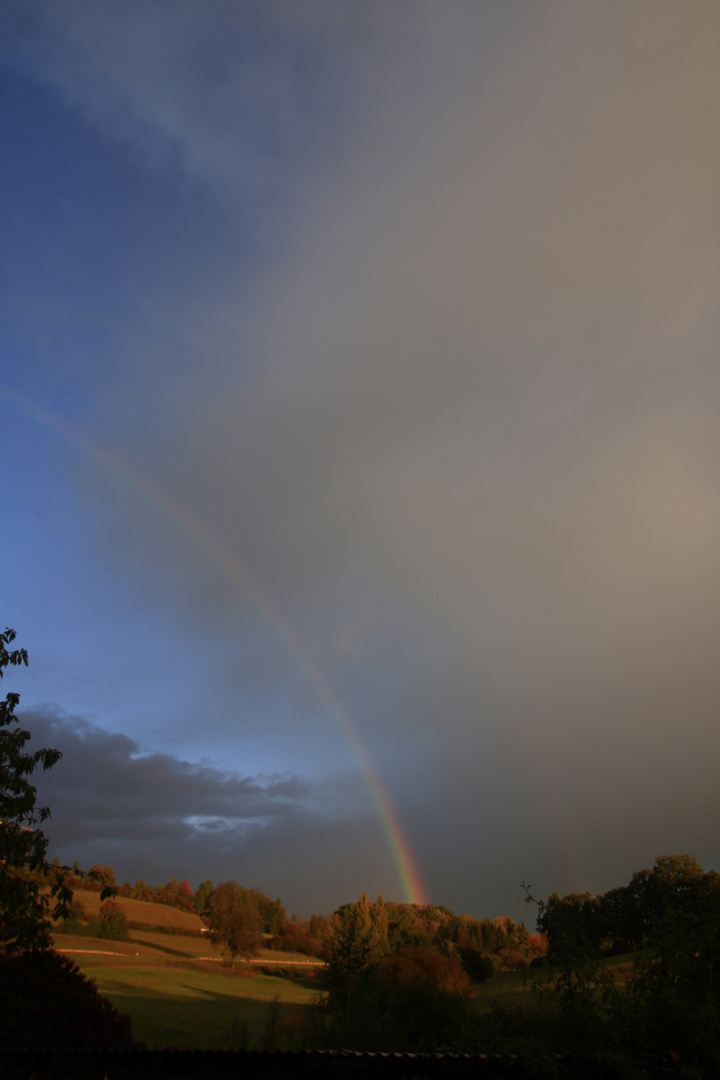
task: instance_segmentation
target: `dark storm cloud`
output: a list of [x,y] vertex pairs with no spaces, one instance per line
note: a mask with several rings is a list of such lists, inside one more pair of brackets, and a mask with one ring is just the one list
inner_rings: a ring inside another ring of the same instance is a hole
[[249,777],[187,762],[163,753],[142,754],[138,743],[123,734],[107,732],[82,719],[53,711],[23,711],[21,721],[33,735],[32,745],[49,745],[62,750],[62,765],[38,779],[42,799],[50,804],[56,825],[63,835],[83,840],[97,838],[114,841],[141,831],[149,845],[167,837],[187,837],[197,829],[201,832],[231,830],[242,833],[265,824],[268,819],[312,812],[313,798],[317,796],[310,785],[291,775]]
[[320,895],[330,910],[366,889],[396,896],[396,872],[377,821],[358,808],[350,783],[346,789],[341,780],[320,788],[291,775],[247,777],[183,761],[168,754],[140,754],[139,744],[124,735],[101,730],[88,721],[48,708],[22,711],[19,722],[32,734],[29,750],[48,745],[62,750],[63,757],[53,770],[35,776],[39,805],[49,805],[52,817],[42,826],[50,841],[49,856],[87,868],[93,864],[112,865],[120,881],[142,878],[157,885],[173,877],[187,877],[195,887],[208,876],[217,882],[232,876],[281,898],[291,909],[307,916],[317,910]]

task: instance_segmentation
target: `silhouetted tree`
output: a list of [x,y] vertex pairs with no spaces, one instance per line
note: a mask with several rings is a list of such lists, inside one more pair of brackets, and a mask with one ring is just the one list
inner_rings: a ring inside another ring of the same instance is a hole
[[[44,748],[28,754],[23,750],[31,734],[19,727],[15,711],[19,701],[18,693],[10,692],[0,704],[0,952],[13,953],[31,949],[44,949],[50,946],[50,906],[52,896],[58,900],[53,913],[59,917],[72,897],[56,867],[49,892],[45,881],[47,840],[38,825],[50,816],[49,808],[36,808],[36,789],[28,779],[38,766],[49,770],[62,756],[59,750]],[[0,637],[0,679],[8,665],[27,665],[27,650],[8,650],[16,635],[9,627]]]
[[[552,897],[547,903],[539,902],[538,925],[548,929],[552,962],[544,979],[532,985],[540,1004],[528,1010],[497,1010],[495,1018],[506,1020],[506,1037],[514,1024],[514,1040],[532,1034],[537,1048],[547,1052],[581,1052],[598,1064],[611,1058],[622,1066],[622,1075],[666,1075],[667,1067],[689,1077],[714,1077],[720,1074],[720,873],[704,872],[692,857],[684,856],[659,856],[653,868],[635,873],[626,887],[588,901],[588,896]],[[601,950],[625,934],[638,949],[630,972],[619,982]],[[606,936],[604,941],[593,931],[597,914]],[[503,1045],[493,1044],[486,1030],[487,1047],[503,1052]]]

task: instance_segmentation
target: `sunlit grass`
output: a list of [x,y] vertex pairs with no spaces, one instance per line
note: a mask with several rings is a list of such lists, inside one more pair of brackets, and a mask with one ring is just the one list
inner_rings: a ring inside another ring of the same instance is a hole
[[[199,917],[164,905],[118,897],[118,901],[128,920],[159,929],[131,930],[128,942],[80,935],[56,934],[55,947],[69,956],[118,1010],[129,1015],[134,1037],[152,1048],[226,1049],[280,1045],[292,1024],[302,1018],[304,1008],[317,996],[316,966],[303,954],[262,949],[254,964],[240,962],[231,968],[220,948],[215,948],[207,936],[163,932],[163,928],[197,930],[203,925]],[[82,903],[88,916],[96,919],[100,910],[100,893],[76,889],[74,898]]]
[[254,974],[246,969],[232,971],[225,967],[206,968],[201,966],[137,965],[130,967],[108,964],[93,964],[91,973],[101,991],[121,1011],[129,1014],[134,1036],[154,1048],[167,1047],[203,1049],[230,1048],[262,1045],[271,1021],[271,1003],[277,998],[276,1013],[279,1022],[286,1021],[301,1006],[310,1003],[316,994],[312,986],[287,979]]
[[[186,930],[200,931],[203,927],[203,922],[197,914],[187,912],[168,906],[121,896],[117,896],[116,901],[129,921]],[[101,904],[100,893],[76,888],[73,892],[73,900],[82,903],[86,913],[91,919],[99,916]]]

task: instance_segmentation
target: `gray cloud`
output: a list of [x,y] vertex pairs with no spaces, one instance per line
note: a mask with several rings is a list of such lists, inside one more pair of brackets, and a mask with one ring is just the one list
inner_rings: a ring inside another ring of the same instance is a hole
[[42,779],[43,797],[62,806],[61,814],[67,827],[80,837],[102,836],[115,841],[141,825],[148,835],[159,839],[167,828],[171,835],[190,834],[195,818],[207,821],[207,828],[241,829],[261,825],[273,817],[310,812],[314,793],[310,785],[291,775],[245,777],[207,766],[190,763],[164,753],[142,753],[139,744],[122,733],[109,733],[79,717],[68,717],[55,710],[29,710],[22,713],[22,723],[32,732],[33,744],[54,745],[63,752],[62,766]]
[[63,758],[52,770],[35,776],[39,805],[50,805],[51,817],[42,828],[50,841],[49,855],[67,863],[114,865],[119,881],[143,879],[155,884],[186,875],[194,888],[207,876],[218,882],[234,876],[279,897],[301,915],[314,913],[320,895],[331,909],[360,893],[365,887],[390,893],[396,888],[396,874],[378,826],[359,797],[352,779],[340,777],[319,787],[292,775],[248,776],[188,762],[163,753],[142,754],[137,743],[123,734],[106,732],[88,721],[50,708],[23,711],[19,722],[32,733],[31,750],[45,744],[62,750]]

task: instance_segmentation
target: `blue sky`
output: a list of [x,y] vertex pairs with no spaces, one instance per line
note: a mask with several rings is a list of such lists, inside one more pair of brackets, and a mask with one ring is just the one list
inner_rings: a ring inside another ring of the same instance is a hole
[[30,669],[11,675],[29,729],[65,757],[37,786],[52,810],[51,852],[69,861],[113,863],[121,879],[234,878],[277,896],[299,914],[330,910],[364,891],[402,900],[404,887],[366,769],[371,768],[401,824],[428,899],[477,916],[526,915],[519,883],[529,879],[537,893],[611,889],[662,854],[686,851],[719,870],[720,541],[718,367],[720,262],[717,7],[712,2],[382,3],[174,3],[5,3],[0,20],[0,407],[3,453],[3,619],[30,653]]

